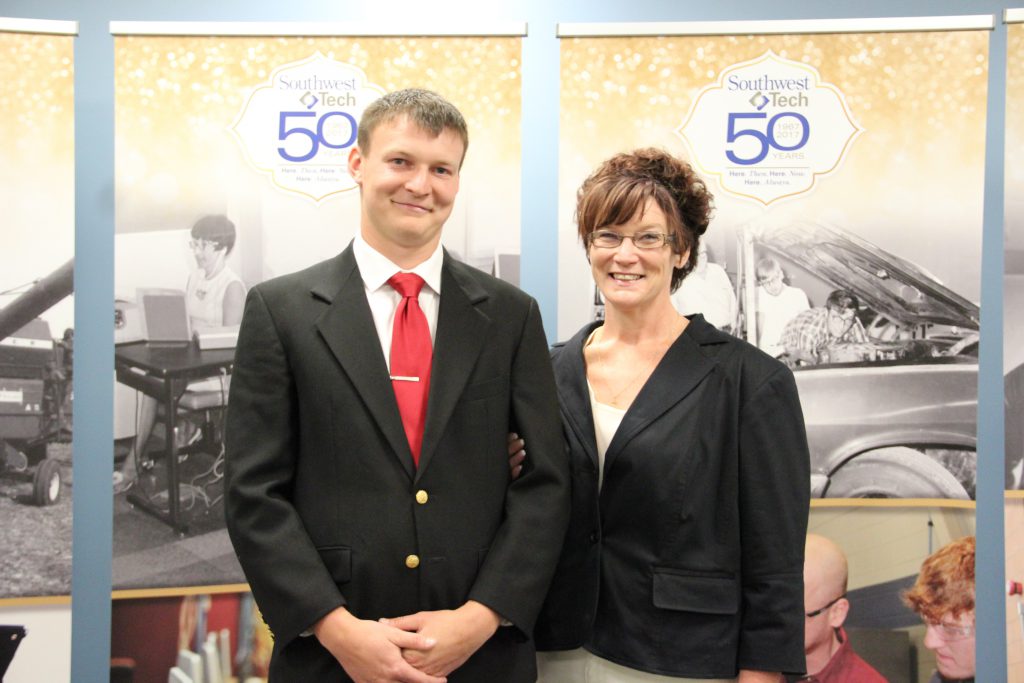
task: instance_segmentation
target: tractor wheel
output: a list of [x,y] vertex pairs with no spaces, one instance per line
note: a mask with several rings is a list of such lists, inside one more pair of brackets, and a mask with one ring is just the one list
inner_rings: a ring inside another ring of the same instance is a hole
[[59,499],[61,491],[62,481],[59,462],[51,458],[47,458],[39,462],[33,480],[33,502],[37,505],[46,506],[55,504]]

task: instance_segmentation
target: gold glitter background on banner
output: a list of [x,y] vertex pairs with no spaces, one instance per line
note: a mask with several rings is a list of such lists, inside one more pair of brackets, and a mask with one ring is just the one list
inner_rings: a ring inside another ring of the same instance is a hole
[[467,118],[471,141],[465,174],[494,161],[518,164],[521,99],[519,38],[431,38],[157,37],[118,37],[115,42],[118,230],[146,213],[147,193],[152,194],[160,176],[174,175],[175,199],[186,204],[202,204],[201,198],[224,181],[225,156],[241,164],[241,152],[226,132],[254,88],[264,84],[276,67],[320,53],[335,60],[351,63],[366,72],[369,81],[388,90],[414,86],[436,90],[453,102]]
[[65,164],[73,153],[73,123],[74,103],[73,80],[73,37],[67,36],[9,33],[0,32],[0,114],[3,124],[0,128],[0,149],[5,157],[18,165]]
[[985,146],[962,140],[947,140],[942,133],[953,130],[984,131],[987,75],[987,31],[963,32],[763,36],[617,38],[565,40],[562,45],[562,136],[565,150],[609,150],[608,130],[616,130],[615,149],[649,144],[651,133],[679,126],[701,88],[714,82],[721,70],[773,50],[784,58],[809,64],[818,70],[822,79],[837,86],[844,94],[850,110],[870,136],[886,136],[879,144],[856,142],[855,147],[872,149],[859,162],[874,166],[887,162],[894,143],[907,150],[946,147],[955,149],[958,162],[975,165],[982,159]]
[[1008,25],[1008,51],[1006,131],[1005,141],[1006,177],[1006,220],[1008,242],[1012,243],[1012,248],[1024,251],[1024,23]]
[[[0,32],[0,202],[3,213],[3,260],[0,272],[0,291],[6,291],[45,276],[72,257],[74,252],[74,103],[73,36]],[[51,324],[51,333],[57,336],[73,324],[73,303],[69,297],[41,316]],[[13,298],[0,296],[0,307],[7,305]]]

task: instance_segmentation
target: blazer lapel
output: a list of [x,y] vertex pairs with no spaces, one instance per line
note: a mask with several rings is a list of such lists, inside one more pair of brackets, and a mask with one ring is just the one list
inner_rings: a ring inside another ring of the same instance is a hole
[[355,262],[351,245],[338,256],[336,276],[312,289],[313,295],[331,304],[315,325],[348,376],[410,478],[415,475],[412,457],[373,320],[365,294],[365,287]]
[[488,297],[487,291],[461,270],[469,267],[454,261],[445,251],[440,301],[434,346],[425,432],[416,479],[426,470],[436,450],[439,441],[464,389],[485,341],[490,338],[492,320],[476,306]]
[[701,316],[697,315],[692,318],[689,326],[668,350],[626,413],[608,448],[605,458],[605,471],[609,470],[616,458],[631,439],[693,391],[717,363],[702,350],[702,345],[721,343],[715,336],[722,334],[705,322]]
[[598,466],[595,429],[583,353],[583,347],[588,337],[600,323],[594,323],[584,327],[560,349],[554,363],[554,369],[562,414],[576,439],[582,446],[596,470]]

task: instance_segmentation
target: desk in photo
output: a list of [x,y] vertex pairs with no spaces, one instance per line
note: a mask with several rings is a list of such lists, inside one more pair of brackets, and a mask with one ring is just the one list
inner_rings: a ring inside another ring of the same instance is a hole
[[190,382],[231,373],[235,349],[214,349],[202,350],[194,343],[175,345],[136,342],[115,346],[115,368],[117,381],[156,399],[164,408],[165,438],[165,455],[167,471],[168,505],[167,510],[163,510],[144,497],[131,492],[128,500],[167,524],[180,534],[187,533],[187,526],[180,518],[178,451],[174,430],[179,401]]

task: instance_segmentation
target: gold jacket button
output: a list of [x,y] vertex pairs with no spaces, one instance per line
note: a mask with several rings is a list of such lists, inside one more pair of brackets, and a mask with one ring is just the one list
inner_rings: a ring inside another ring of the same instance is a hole
[[407,568],[414,569],[418,567],[420,563],[420,558],[416,555],[408,555],[405,560],[405,564]]
[[415,499],[417,503],[422,505],[427,503],[429,499],[428,493],[424,490],[418,490],[415,495]]

